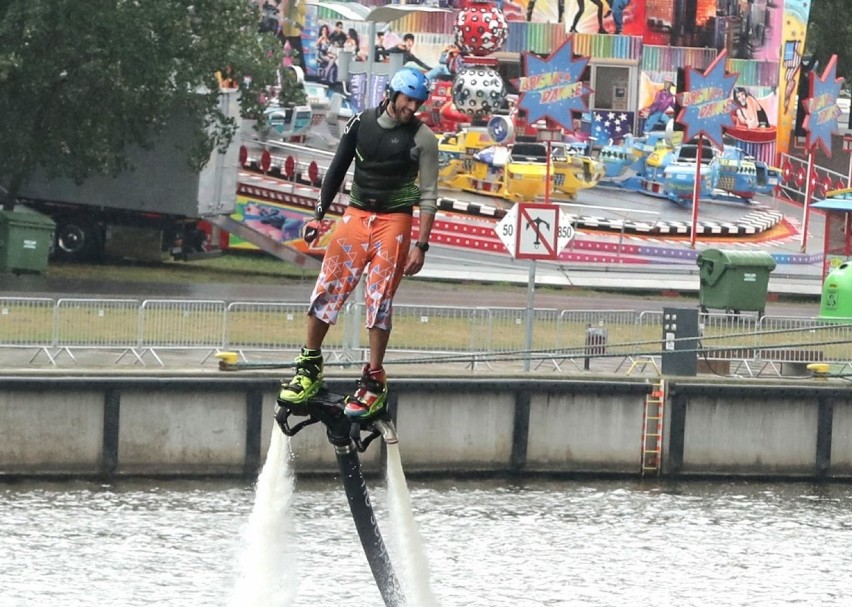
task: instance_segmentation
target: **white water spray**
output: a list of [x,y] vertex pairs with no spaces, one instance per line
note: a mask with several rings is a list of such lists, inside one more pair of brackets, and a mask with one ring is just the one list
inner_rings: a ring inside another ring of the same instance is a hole
[[435,598],[430,585],[430,569],[422,538],[412,512],[410,497],[402,466],[398,443],[387,443],[387,484],[390,516],[395,543],[401,552],[402,562],[401,581],[406,595],[408,607],[437,607],[438,603]]
[[239,577],[235,585],[231,599],[231,607],[285,607],[293,603],[298,587],[297,575],[292,566],[296,561],[292,552],[292,519],[290,511],[294,487],[294,475],[289,462],[289,444],[277,426],[273,430],[267,457],[257,482],[255,504],[243,533],[242,552],[239,561]]

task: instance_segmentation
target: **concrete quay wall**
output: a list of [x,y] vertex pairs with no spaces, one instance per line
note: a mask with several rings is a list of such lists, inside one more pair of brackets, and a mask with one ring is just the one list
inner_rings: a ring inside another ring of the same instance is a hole
[[[272,414],[279,375],[256,372],[234,374],[199,372],[149,375],[119,373],[62,375],[30,372],[0,378],[0,477],[51,476],[111,477],[141,475],[164,476],[255,476],[263,462],[272,432],[277,430]],[[454,475],[468,474],[641,475],[645,403],[654,386],[645,379],[594,376],[559,379],[526,376],[515,378],[393,378],[389,402],[399,435],[404,465],[408,474]],[[808,380],[703,381],[696,378],[669,378],[663,419],[661,475],[665,477],[758,476],[762,477],[852,479],[852,389],[844,382]],[[296,473],[337,474],[335,455],[320,424],[307,427],[290,440]],[[366,473],[382,473],[384,449],[378,440],[361,457]],[[332,379],[327,382],[332,391],[345,393],[353,380]]]

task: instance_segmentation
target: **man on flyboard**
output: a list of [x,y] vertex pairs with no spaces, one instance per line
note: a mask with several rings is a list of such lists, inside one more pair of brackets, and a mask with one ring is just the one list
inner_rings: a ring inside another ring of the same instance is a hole
[[[321,348],[329,328],[366,271],[365,298],[367,327],[369,334],[369,359],[352,395],[346,397],[344,413],[350,418],[369,419],[382,412],[386,406],[387,383],[383,362],[391,331],[392,301],[403,275],[415,275],[422,269],[437,205],[438,153],[437,139],[428,127],[414,116],[429,94],[429,81],[421,72],[404,67],[390,79],[387,96],[378,107],[364,110],[351,118],[345,128],[334,157],[324,178],[313,219],[304,226],[303,237],[309,244],[318,237],[322,219],[340,190],[350,165],[355,159],[355,169],[349,204],[331,236],[309,305],[306,343],[295,360],[297,372],[289,382],[283,381],[278,400],[283,406],[303,404],[317,394],[323,383],[323,359]],[[414,246],[410,247],[414,205],[419,207],[419,232]]]

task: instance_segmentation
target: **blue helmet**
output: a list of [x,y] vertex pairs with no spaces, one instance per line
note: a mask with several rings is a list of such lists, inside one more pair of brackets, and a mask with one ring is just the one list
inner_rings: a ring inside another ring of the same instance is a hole
[[428,78],[422,72],[408,68],[404,68],[393,75],[388,85],[390,98],[394,99],[397,93],[401,93],[422,103],[428,98],[430,90]]

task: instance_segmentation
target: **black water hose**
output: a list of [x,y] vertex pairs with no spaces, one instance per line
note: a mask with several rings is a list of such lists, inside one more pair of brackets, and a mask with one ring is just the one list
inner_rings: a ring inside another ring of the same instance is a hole
[[[366,482],[361,469],[357,446],[363,450],[375,436],[382,434],[389,443],[397,440],[392,424],[388,425],[382,420],[377,421],[370,438],[361,442],[360,435],[361,426],[353,424],[344,414],[344,397],[323,390],[303,404],[295,404],[279,401],[275,413],[276,420],[286,436],[292,436],[308,425],[321,421],[326,427],[328,440],[334,447],[339,469],[353,519],[370,568],[386,607],[405,607],[405,597],[394,571],[381,534],[370,500]],[[289,424],[290,414],[311,417],[293,426]]]
[[358,454],[351,443],[347,445],[335,445],[335,451],[339,468],[353,519],[368,562],[379,590],[387,607],[401,607],[405,605],[404,595],[395,574],[373,511],[366,483],[362,473]]

